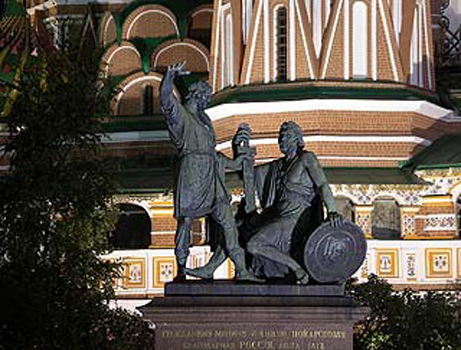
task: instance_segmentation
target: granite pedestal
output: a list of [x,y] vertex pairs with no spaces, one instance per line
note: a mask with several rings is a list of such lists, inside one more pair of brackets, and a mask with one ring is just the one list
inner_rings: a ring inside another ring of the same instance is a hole
[[140,308],[144,318],[151,321],[155,326],[155,350],[209,350],[246,349],[353,350],[353,324],[365,318],[368,308],[359,307],[349,298],[344,296],[344,286],[298,286],[245,284],[227,281],[210,283],[192,281],[179,284],[167,284],[165,298],[156,298],[149,304]]

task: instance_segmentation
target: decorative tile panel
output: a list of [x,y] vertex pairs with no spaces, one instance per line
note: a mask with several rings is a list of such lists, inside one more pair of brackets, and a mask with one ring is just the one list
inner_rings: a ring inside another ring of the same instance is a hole
[[146,288],[145,277],[145,259],[135,259],[129,258],[124,260],[124,264],[125,266],[124,270],[125,276],[125,284],[127,288]]
[[426,272],[428,278],[445,278],[452,277],[452,269],[451,265],[452,250],[448,248],[427,248],[426,251],[426,265],[427,269]]
[[414,253],[407,253],[405,256],[405,274],[408,280],[416,280],[416,254]]
[[415,215],[419,208],[402,208],[401,211],[401,215],[402,235],[405,236],[414,236],[416,233],[416,215]]
[[428,185],[371,185],[331,185],[332,189],[335,196],[345,196],[351,198],[355,204],[362,205],[371,205],[376,197],[391,197],[398,200],[399,204],[409,206],[418,206],[422,204],[421,194],[423,191],[427,191]]
[[436,214],[434,215],[429,215],[425,216],[424,225],[424,231],[456,231],[456,216],[453,214]]
[[373,208],[370,206],[356,206],[356,214],[355,219],[356,223],[367,236],[371,236],[372,232],[371,217],[371,212]]
[[153,288],[162,288],[166,282],[172,282],[177,273],[177,269],[176,262],[174,257],[154,257],[153,260]]
[[399,266],[398,255],[399,251],[396,249],[381,249],[377,251],[377,273],[379,277],[383,277],[392,278],[399,277]]
[[461,176],[449,176],[447,177],[446,175],[440,174],[441,177],[437,178],[431,178],[430,181],[432,182],[431,186],[421,195],[434,195],[445,194],[449,193],[452,187],[457,184],[461,182]]

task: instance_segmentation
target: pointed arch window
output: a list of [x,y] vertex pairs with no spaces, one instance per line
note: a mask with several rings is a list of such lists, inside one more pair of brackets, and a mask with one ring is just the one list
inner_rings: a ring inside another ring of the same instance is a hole
[[353,40],[352,44],[353,48],[353,78],[358,79],[365,79],[368,74],[368,38],[367,7],[365,3],[361,1],[356,1],[353,6]]
[[276,58],[276,81],[287,81],[287,11],[285,7],[281,7],[276,10]]
[[225,69],[224,76],[225,74],[224,86],[234,85],[234,65],[233,50],[234,46],[233,39],[233,25],[232,18],[231,14],[228,14],[225,19],[225,59],[224,57],[225,65]]
[[242,0],[242,22],[243,40],[244,44],[246,44],[248,39],[249,32],[251,24],[253,7],[253,0]]
[[314,1],[313,4],[313,9],[312,22],[313,30],[312,28],[314,39],[314,46],[317,57],[318,55],[319,57],[321,48],[323,32],[322,17],[322,2],[318,1]]
[[153,92],[153,86],[151,85],[144,85],[142,89],[142,94],[141,99],[142,97],[141,106],[141,114],[144,115],[153,115],[154,113]]
[[410,70],[411,80],[411,84],[414,85],[424,87],[423,68],[423,37],[422,33],[423,29],[423,22],[421,5],[418,3],[416,4],[412,35],[411,50],[411,65]]
[[402,0],[393,0],[392,7],[392,12],[394,27],[395,30],[397,43],[399,43],[400,39],[400,35],[402,22]]

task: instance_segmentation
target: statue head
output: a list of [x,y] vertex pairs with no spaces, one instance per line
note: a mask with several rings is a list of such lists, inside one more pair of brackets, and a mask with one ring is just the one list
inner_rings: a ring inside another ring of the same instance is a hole
[[202,111],[206,109],[206,108],[210,102],[211,98],[211,87],[207,82],[203,81],[199,81],[190,85],[188,94],[186,98],[187,103],[195,104],[198,111]]
[[303,138],[303,134],[301,129],[298,124],[292,121],[287,121],[282,124],[280,128],[279,137],[279,145],[280,149],[283,154],[288,155],[293,153],[297,153],[300,150],[304,148],[305,144]]

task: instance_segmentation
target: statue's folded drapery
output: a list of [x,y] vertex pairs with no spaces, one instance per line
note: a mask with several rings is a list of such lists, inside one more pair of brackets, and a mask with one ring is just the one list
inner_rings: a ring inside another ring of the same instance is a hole
[[[262,165],[255,168],[255,184],[263,211],[245,222],[240,229],[244,235],[250,239],[256,236],[264,237],[264,244],[270,244],[277,247],[281,251],[294,257],[298,262],[302,261],[302,248],[309,234],[320,225],[323,219],[322,206],[318,189],[303,161],[303,157],[315,157],[311,152],[303,152],[287,163],[285,158],[276,160],[268,164]],[[290,272],[287,266],[261,256],[254,256],[252,264],[252,268],[257,275],[268,277],[284,277]]]

